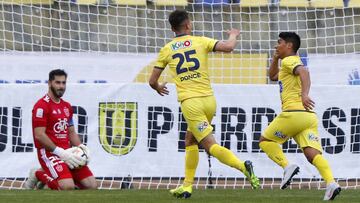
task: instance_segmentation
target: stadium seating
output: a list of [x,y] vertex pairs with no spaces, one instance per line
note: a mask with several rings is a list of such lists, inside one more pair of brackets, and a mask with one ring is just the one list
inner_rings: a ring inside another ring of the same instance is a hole
[[280,6],[283,7],[305,7],[324,8],[342,8],[344,7],[343,0],[302,0],[280,0]]
[[54,3],[54,0],[0,0],[1,4],[6,5],[27,5],[31,4],[36,5],[50,5]]
[[178,6],[187,6],[188,4],[187,0],[154,0],[154,4],[158,6],[175,6],[173,5]]
[[348,7],[359,8],[360,8],[360,0],[350,0],[348,6]]
[[197,4],[213,5],[229,4],[229,0],[194,0],[194,3]]
[[310,6],[316,8],[342,8],[344,7],[343,0],[311,0],[310,2]]
[[283,7],[309,7],[309,1],[307,0],[281,0],[280,2],[280,6]]
[[97,0],[77,0],[76,3],[76,4],[81,5],[92,5],[97,4]]
[[256,0],[258,1],[250,0],[241,0],[240,2],[240,6],[243,7],[255,7],[264,6],[268,6],[269,4],[268,0]]
[[113,2],[118,5],[122,5],[137,6],[146,6],[146,0],[114,0]]

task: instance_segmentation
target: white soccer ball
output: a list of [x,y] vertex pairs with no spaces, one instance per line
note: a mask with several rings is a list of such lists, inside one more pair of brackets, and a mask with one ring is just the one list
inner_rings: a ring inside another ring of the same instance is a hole
[[88,161],[88,156],[82,148],[78,147],[73,147],[74,149],[73,148],[72,153],[77,155],[77,156],[81,157],[81,163],[79,167],[81,167],[87,165]]

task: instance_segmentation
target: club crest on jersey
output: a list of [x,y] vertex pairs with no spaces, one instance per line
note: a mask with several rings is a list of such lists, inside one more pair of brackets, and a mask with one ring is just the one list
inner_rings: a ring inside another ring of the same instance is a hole
[[201,133],[202,132],[207,128],[209,124],[205,121],[203,122],[202,122],[198,125],[198,129]]
[[64,109],[65,116],[66,115],[68,118],[70,114],[69,115],[69,110],[66,106]]
[[177,50],[190,47],[192,46],[192,41],[190,40],[185,40],[187,41],[182,41],[176,42],[173,44],[171,44],[171,46],[172,50],[176,51]]

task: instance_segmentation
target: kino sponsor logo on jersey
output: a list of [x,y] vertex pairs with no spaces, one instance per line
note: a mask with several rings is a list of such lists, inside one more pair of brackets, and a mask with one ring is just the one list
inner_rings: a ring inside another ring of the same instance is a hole
[[182,41],[176,42],[173,44],[171,44],[171,46],[172,50],[176,51],[177,50],[185,48],[187,48],[191,47],[192,43],[192,41],[190,40],[185,40],[187,41]]
[[137,120],[138,120],[137,103],[135,102],[107,102],[103,103],[99,103],[99,136],[100,142],[102,146],[105,151],[111,154],[120,156],[125,155],[132,151],[135,146],[137,139],[137,131],[138,127]]

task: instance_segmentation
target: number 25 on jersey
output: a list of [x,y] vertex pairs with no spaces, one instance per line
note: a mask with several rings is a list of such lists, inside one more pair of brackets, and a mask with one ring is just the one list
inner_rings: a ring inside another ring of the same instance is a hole
[[[184,73],[188,71],[193,71],[199,69],[200,65],[200,63],[198,59],[194,57],[190,57],[194,54],[196,54],[196,51],[194,50],[190,50],[183,53],[177,53],[172,56],[173,59],[179,58],[179,61],[176,67],[176,72],[178,75],[182,73]],[[193,62],[194,64],[194,66],[188,68],[186,67],[182,67],[182,66],[185,61],[186,59],[186,62]]]

